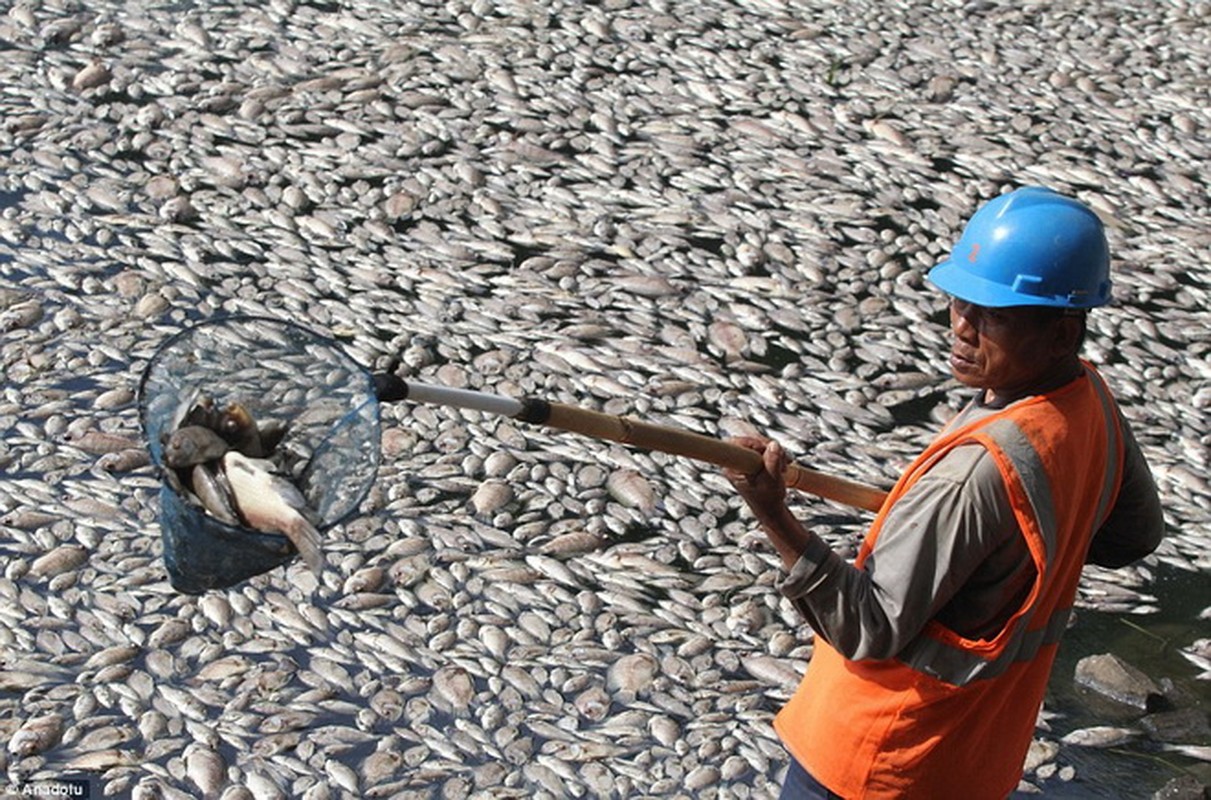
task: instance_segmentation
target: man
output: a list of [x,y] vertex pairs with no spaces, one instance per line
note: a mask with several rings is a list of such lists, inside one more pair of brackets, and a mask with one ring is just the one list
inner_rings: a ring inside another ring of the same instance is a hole
[[962,384],[977,390],[969,404],[910,466],[888,495],[851,567],[795,518],[785,504],[785,455],[777,444],[758,437],[736,441],[763,454],[763,468],[750,475],[726,472],[790,570],[781,591],[800,609],[817,634],[813,655],[800,687],[773,724],[793,758],[783,789],[783,798],[1006,798],[1018,784],[1061,634],[1065,631],[1084,562],[1120,567],[1153,552],[1162,537],[1163,520],[1154,482],[1134,438],[1097,371],[1079,358],[1087,309],[1110,302],[1109,257],[1104,231],[1096,215],[1078,201],[1034,186],[1001,196],[976,211],[949,258],[930,271],[929,280],[951,296],[951,371]]

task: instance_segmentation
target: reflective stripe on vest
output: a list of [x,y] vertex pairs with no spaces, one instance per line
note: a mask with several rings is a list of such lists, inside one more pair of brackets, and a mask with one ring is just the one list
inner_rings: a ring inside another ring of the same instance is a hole
[[[1123,446],[1118,417],[1118,409],[1109,390],[1098,373],[1087,365],[1084,370],[1091,381],[1102,407],[1107,429],[1108,452],[1112,463],[1116,460],[1121,461],[1121,454]],[[1119,488],[1118,480],[1119,470],[1107,470],[1096,516],[1097,522],[1093,530],[1099,530],[1108,517]]]
[[[957,648],[930,636],[919,636],[897,656],[897,660],[916,670],[957,686],[1001,675],[1012,663],[1032,660],[1042,646],[1057,643],[1067,628],[1072,606],[1054,609],[1050,618],[1036,625],[1032,618],[1033,607],[1016,621],[1015,629],[1003,650],[991,660],[965,649]],[[1046,564],[1052,563],[1056,551],[1057,521],[1052,491],[1042,459],[1026,435],[1010,417],[991,421],[980,430],[1010,462],[1029,500],[1044,545]],[[1102,406],[1109,457],[1112,465],[1120,448],[1116,406],[1105,385],[1095,371],[1086,367],[1085,372]],[[1095,531],[1104,522],[1116,494],[1118,469],[1109,468],[1106,473],[1097,507]]]

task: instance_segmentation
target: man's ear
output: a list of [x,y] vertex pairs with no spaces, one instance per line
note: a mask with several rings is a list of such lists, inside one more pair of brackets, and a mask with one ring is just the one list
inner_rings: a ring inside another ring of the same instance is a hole
[[1084,340],[1086,331],[1086,318],[1084,314],[1066,314],[1060,316],[1056,322],[1055,331],[1056,335],[1053,341],[1053,349],[1058,354],[1065,354],[1075,353],[1079,351]]

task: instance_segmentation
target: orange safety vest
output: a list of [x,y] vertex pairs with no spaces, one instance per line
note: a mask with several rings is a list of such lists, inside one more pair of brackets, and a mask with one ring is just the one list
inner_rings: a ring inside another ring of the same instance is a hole
[[969,640],[933,621],[894,659],[852,661],[842,656],[818,636],[808,669],[796,693],[775,719],[775,729],[794,758],[825,787],[846,798],[1005,799],[1018,785],[1060,638],[1066,628],[1090,541],[1113,506],[1121,481],[1123,455],[1122,434],[1116,405],[1098,373],[1086,363],[1084,376],[1052,392],[1019,401],[1001,411],[941,434],[912,464],[891,491],[869,531],[854,563],[860,569],[872,550],[891,508],[942,456],[960,444],[976,442],[985,447],[997,465],[1036,568],[1036,580],[1027,598],[998,634],[987,640]]

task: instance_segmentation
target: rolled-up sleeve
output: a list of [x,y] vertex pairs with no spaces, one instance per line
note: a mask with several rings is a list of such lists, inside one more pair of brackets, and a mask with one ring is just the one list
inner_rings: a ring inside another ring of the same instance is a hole
[[780,588],[785,597],[793,601],[797,598],[806,597],[818,583],[824,579],[831,570],[848,565],[819,537],[814,537],[808,547],[788,573]]

